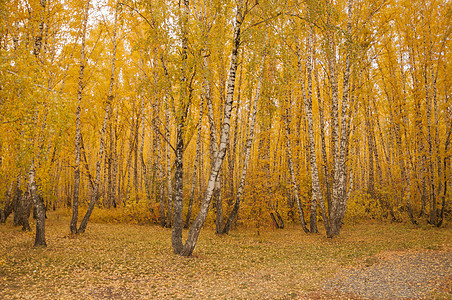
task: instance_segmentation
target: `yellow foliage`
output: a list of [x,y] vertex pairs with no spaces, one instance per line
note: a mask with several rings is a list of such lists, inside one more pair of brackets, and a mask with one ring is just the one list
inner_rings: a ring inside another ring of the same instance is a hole
[[353,223],[364,220],[373,219],[382,219],[382,209],[380,204],[378,200],[371,197],[367,192],[363,191],[357,191],[352,194],[348,202],[347,207],[347,212],[345,218],[349,221]]
[[126,205],[117,208],[107,209],[96,209],[94,210],[90,219],[91,221],[101,223],[117,223],[140,224],[147,224],[158,223],[159,217],[158,212],[156,205],[151,205],[144,201],[140,201],[137,203],[134,201],[129,201]]

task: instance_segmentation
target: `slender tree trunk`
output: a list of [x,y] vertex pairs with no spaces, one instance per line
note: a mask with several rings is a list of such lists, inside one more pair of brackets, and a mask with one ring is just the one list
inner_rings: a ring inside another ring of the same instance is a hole
[[[335,143],[334,174],[332,197],[332,207],[330,219],[331,223],[331,230],[329,238],[339,234],[342,224],[343,218],[345,214],[347,198],[346,162],[347,140],[348,135],[347,128],[348,120],[349,82],[351,63],[350,55],[351,55],[350,45],[347,45],[346,52],[346,63],[343,81],[343,89],[342,106],[340,118],[340,128],[339,126],[337,91],[334,91],[337,87],[333,90],[333,125],[336,130],[341,132],[340,141]],[[352,1],[348,0],[348,12],[347,31],[348,39],[351,35],[351,15]],[[334,69],[329,76],[336,77]],[[336,133],[336,142],[337,140],[337,132]]]
[[296,179],[293,161],[292,154],[291,138],[290,129],[290,118],[289,120],[291,114],[290,110],[291,100],[291,96],[289,95],[285,110],[285,114],[284,118],[286,135],[286,149],[288,161],[288,165],[291,182],[292,185],[293,195],[297,204],[300,220],[303,229],[306,233],[310,232],[306,225],[304,217],[304,212],[303,212],[301,200],[299,196],[299,192],[298,185]]
[[109,88],[106,103],[105,113],[103,123],[101,130],[100,147],[99,145],[98,160],[96,166],[96,173],[95,180],[88,209],[82,221],[78,230],[78,233],[84,233],[86,229],[88,222],[98,198],[99,186],[100,181],[101,165],[103,159],[104,149],[105,148],[106,130],[107,124],[110,117],[110,112],[112,103],[114,98],[113,91],[114,84],[115,80],[115,67],[116,55],[117,43],[116,39],[117,33],[118,13],[118,9],[119,8],[115,7],[115,16],[113,36],[113,50],[111,71]]
[[36,231],[34,247],[40,247],[38,246],[46,247],[45,232],[45,209],[44,204],[42,200],[37,194],[37,188],[35,180],[36,175],[35,164],[33,160],[29,173],[29,187],[28,185],[29,196],[31,199],[33,204],[36,208],[37,215],[36,218]]
[[159,179],[158,184],[159,188],[160,204],[160,223],[162,227],[165,227],[166,217],[165,213],[164,192],[164,186],[162,178],[163,179],[164,178],[163,165],[162,149],[160,140],[158,140],[157,148],[158,158],[157,156],[158,162],[158,167]]
[[[211,158],[212,166],[218,153],[216,126],[214,117],[214,113],[211,96],[211,89],[210,82],[206,74],[204,81],[204,95],[206,99],[208,110],[208,117],[210,128],[210,140]],[[222,228],[223,218],[222,205],[220,191],[220,174],[215,184],[213,195],[214,203],[216,211],[216,233],[219,234]],[[204,57],[203,62],[203,66],[207,73],[208,68],[208,64],[207,57]]]
[[226,102],[224,106],[224,115],[219,148],[218,152],[211,170],[204,199],[201,204],[200,210],[189,230],[188,237],[183,250],[180,254],[184,256],[191,256],[196,245],[200,232],[208,213],[215,185],[229,142],[229,132],[231,115],[235,85],[236,74],[238,62],[238,54],[240,42],[240,37],[241,27],[244,17],[242,10],[243,8],[243,0],[238,0],[237,7],[237,13],[234,24],[234,32],[232,44],[231,64],[228,79]]
[[14,192],[12,200],[12,207],[14,215],[13,216],[13,225],[16,226],[22,225],[21,222],[21,218],[22,212],[20,203],[20,199],[22,195],[22,190],[20,189],[22,178],[21,174],[19,174],[16,180],[16,183],[14,188]]
[[[238,124],[239,118],[239,114],[237,113],[236,117],[234,121],[234,127],[232,143],[230,151],[228,151],[228,177],[227,179],[229,192],[227,204],[227,210],[229,211],[230,207],[234,204],[235,178],[235,166],[236,160],[237,146],[239,135],[239,128]],[[236,111],[239,112],[240,111],[241,99],[242,73],[243,75],[243,62],[240,66],[240,71],[239,76],[238,87]],[[242,62],[244,55],[245,51],[242,51]]]
[[[336,67],[336,50],[332,28],[332,27],[327,31],[327,47],[326,51],[327,55],[327,59],[331,89],[331,140],[330,153],[332,169],[332,181],[331,202],[328,203],[329,217],[332,228],[335,217],[335,212],[337,208],[336,198],[333,197],[334,182],[335,174],[337,170],[336,165],[336,161],[338,160],[339,150],[339,145],[338,141],[339,135],[338,102],[338,89],[339,91]],[[330,25],[330,20],[328,17],[328,25]]]
[[216,218],[216,229],[215,233],[217,234],[221,234],[223,229],[223,213],[222,196],[221,189],[222,183],[222,179],[223,175],[219,174],[216,182],[215,185],[214,195],[213,196],[215,200]]
[[177,122],[176,131],[175,168],[175,189],[174,212],[173,220],[174,224],[172,234],[172,243],[173,249],[176,254],[180,254],[183,249],[182,235],[183,223],[183,163],[184,143],[185,125],[189,103],[190,92],[188,94],[187,71],[188,43],[187,36],[189,9],[189,0],[184,0],[179,2],[179,7],[181,10],[180,23],[182,35],[182,47],[181,51],[182,63],[181,71],[182,75],[181,79],[180,98],[180,105],[177,112],[176,117]]
[[85,57],[85,50],[86,32],[89,10],[90,1],[88,0],[85,7],[84,12],[82,23],[82,35],[81,54],[79,66],[79,74],[78,83],[77,100],[76,121],[75,144],[75,160],[74,183],[73,193],[72,208],[72,216],[70,224],[70,230],[72,234],[76,234],[77,232],[78,211],[79,205],[80,177],[81,146],[81,102],[83,94],[84,85],[85,85],[84,81]]
[[123,201],[124,205],[125,206],[130,199],[131,186],[132,166],[133,156],[135,147],[134,146],[134,131],[135,125],[134,125],[136,120],[132,120],[132,123],[130,128],[129,143],[128,156],[126,164],[126,168],[124,172],[124,178],[127,174],[127,181],[125,184],[125,197]]
[[260,75],[258,81],[255,97],[254,96],[253,106],[249,120],[248,125],[245,153],[245,157],[243,165],[239,184],[236,196],[236,200],[233,208],[229,216],[223,229],[222,233],[226,234],[230,232],[231,227],[237,216],[240,206],[242,196],[245,185],[247,170],[250,158],[251,150],[254,137],[254,129],[256,121],[257,111],[257,106],[260,95],[261,94],[263,77],[264,73],[266,55],[267,55],[265,48],[262,55]]
[[[314,67],[314,76],[315,76],[317,95],[319,111],[320,135],[321,141],[321,145],[323,172],[325,178],[324,180],[326,188],[326,196],[327,202],[330,208],[332,192],[331,191],[330,176],[328,160],[326,148],[325,128],[326,128],[324,117],[324,102],[322,99],[320,89],[320,82],[318,76],[318,71],[316,67]],[[328,219],[329,211],[325,218],[324,216],[324,221]],[[314,66],[316,61],[315,54],[315,50],[314,53]],[[323,210],[322,213],[323,215]]]
[[[163,177],[164,179],[163,162],[162,149],[162,145],[159,134],[160,134],[159,129],[157,125],[157,120],[159,108],[158,103],[153,106],[153,114],[152,125],[154,134],[153,143],[156,150],[156,154],[157,154],[155,163],[154,168],[158,173],[158,177],[157,183],[158,189],[157,193],[159,194],[160,210],[160,223],[162,227],[165,227],[166,219],[165,210],[164,189],[164,184]],[[156,78],[154,78],[155,84],[156,82]]]
[[201,139],[202,128],[203,108],[203,103],[204,97],[201,97],[200,105],[199,110],[200,108],[199,114],[197,134],[196,145],[196,150],[195,159],[192,176],[192,181],[191,185],[190,196],[186,218],[184,228],[189,228],[192,211],[194,199],[194,195],[198,165],[200,159]]
[[[308,132],[312,132],[312,139],[309,133],[309,143],[308,143],[310,150],[311,180],[312,182],[314,181],[312,177],[313,170],[312,153],[312,145],[314,145],[314,159],[315,157],[315,149],[313,132],[312,109],[312,78],[313,44],[313,29],[310,25],[307,40],[307,57],[306,61],[307,73],[307,96],[304,101],[305,105],[305,111],[308,125]],[[310,232],[314,233],[318,233],[317,222],[317,200],[323,199],[320,188],[320,184],[319,180],[317,164],[315,159],[315,174],[317,182],[315,182],[319,184],[318,189],[319,194],[312,197],[311,205],[310,220]],[[310,108],[311,112],[310,116],[312,120],[308,120],[308,114],[306,110]],[[301,54],[297,52],[299,61],[301,58]],[[310,125],[312,129],[309,129]]]
[[167,107],[166,112],[166,141],[167,139],[166,155],[167,161],[166,165],[167,171],[166,169],[167,183],[167,216],[166,227],[169,228],[172,226],[172,215],[173,211],[172,207],[173,199],[172,180],[171,167],[171,151],[170,144],[169,117],[169,110]]
[[178,122],[176,132],[176,141],[175,164],[175,190],[174,211],[173,222],[172,245],[175,253],[180,254],[182,250],[183,246],[182,240],[183,216],[182,214],[183,210],[183,162],[184,142],[183,133],[185,120],[181,122]]
[[311,170],[312,196],[310,228],[312,233],[317,233],[318,231],[316,219],[316,205],[318,200],[321,210],[326,232],[329,234],[330,230],[329,220],[326,211],[320,186],[319,174],[316,157],[315,146],[313,123],[312,106],[312,60],[311,62],[312,48],[313,30],[310,26],[307,45],[308,45],[307,69],[308,85],[308,92],[307,97],[304,88],[303,71],[301,67],[301,55],[298,46],[297,48],[298,68],[301,87],[303,91],[302,94],[304,98],[304,102],[308,131],[309,141],[310,163]]
[[134,153],[134,168],[133,179],[135,199],[135,203],[139,203],[139,190],[138,169],[138,155],[139,141],[139,137],[140,117],[138,111],[137,113],[134,131],[134,141],[133,145]]
[[14,184],[15,180],[12,180],[10,184],[10,187],[8,191],[7,192],[6,198],[6,202],[5,206],[3,210],[1,210],[0,223],[5,223],[9,215],[12,213],[13,209],[13,194],[15,185]]
[[107,164],[108,171],[107,178],[107,188],[106,207],[107,209],[111,208],[113,201],[113,183],[112,179],[113,175],[113,167],[114,145],[114,136],[112,123],[110,121],[108,130],[109,132],[109,150]]
[[117,143],[118,139],[116,131],[117,131],[117,126],[115,125],[113,129],[113,137],[112,135],[113,141],[113,151],[112,172],[112,179],[111,204],[116,208],[118,200],[117,193],[117,188],[119,185],[117,180],[118,176],[118,162]]
[[146,135],[145,128],[146,128],[145,124],[144,101],[143,96],[141,96],[141,116],[142,130],[140,148],[139,152],[141,164],[142,174],[142,178],[141,183],[143,179],[144,181],[146,198],[148,202],[149,206],[151,203],[151,183],[149,179],[148,178],[148,171],[144,157],[144,147],[145,133]]
[[31,228],[29,222],[30,213],[32,208],[32,199],[31,199],[29,191],[27,190],[22,196],[20,200],[22,209],[21,208],[22,215],[21,217],[22,231],[31,231]]

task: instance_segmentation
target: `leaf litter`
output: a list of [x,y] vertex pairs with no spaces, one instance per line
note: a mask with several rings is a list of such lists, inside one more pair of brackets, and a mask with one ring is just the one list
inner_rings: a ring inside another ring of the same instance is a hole
[[[9,223],[0,226],[0,299],[206,299],[210,298],[233,299],[328,299],[333,297],[354,299],[388,297],[395,295],[385,291],[375,295],[362,291],[362,285],[350,280],[367,282],[379,289],[391,290],[377,281],[373,282],[375,276],[383,276],[383,268],[389,268],[393,271],[387,279],[398,276],[406,279],[414,265],[419,273],[412,273],[420,279],[416,283],[417,293],[405,293],[401,297],[419,297],[450,296],[450,250],[451,232],[449,228],[422,230],[402,224],[365,224],[345,226],[341,236],[332,240],[326,238],[324,233],[305,235],[297,225],[290,225],[284,230],[263,229],[258,237],[252,229],[239,229],[226,236],[216,236],[210,227],[203,229],[193,257],[185,258],[173,254],[171,247],[171,230],[152,225],[108,224],[90,223],[85,234],[77,236],[68,235],[69,220],[58,216],[58,212],[51,212],[47,224],[47,249],[32,249],[33,234],[24,233]],[[422,259],[427,265],[409,263]],[[394,264],[401,264],[401,271],[395,272]],[[432,280],[421,280],[423,274],[428,274]],[[406,284],[395,279],[394,286]]]

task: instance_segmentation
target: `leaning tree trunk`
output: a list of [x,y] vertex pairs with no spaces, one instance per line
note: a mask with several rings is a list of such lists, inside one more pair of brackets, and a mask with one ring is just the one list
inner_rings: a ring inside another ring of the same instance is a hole
[[[206,99],[208,111],[208,116],[210,131],[210,137],[211,159],[212,163],[213,163],[218,153],[217,137],[216,130],[216,125],[215,123],[213,106],[211,96],[211,87],[207,75],[205,75],[204,80],[204,85],[203,87],[204,91],[204,95]],[[223,220],[223,216],[221,199],[220,190],[220,179],[218,176],[214,186],[213,198],[215,199],[216,215],[216,232],[217,234],[221,232]],[[203,66],[206,73],[208,69],[208,63],[207,58],[208,57],[204,56],[203,61]]]
[[117,29],[117,18],[118,10],[116,6],[115,12],[115,16],[113,36],[113,51],[111,71],[110,78],[110,82],[108,94],[106,101],[106,105],[104,118],[102,127],[101,132],[100,145],[98,155],[98,160],[96,166],[96,172],[94,186],[89,204],[88,209],[82,221],[78,230],[78,233],[84,233],[86,229],[88,222],[98,198],[101,171],[101,167],[104,151],[106,135],[106,130],[107,124],[109,119],[112,102],[114,98],[113,93],[113,89],[115,81],[115,63],[117,43],[116,41]]
[[[239,114],[237,114],[234,122],[234,126],[232,142],[231,148],[228,152],[228,178],[227,178],[229,193],[228,197],[227,206],[228,210],[233,205],[235,186],[235,169],[237,148],[239,133],[239,127],[238,123],[239,119]],[[243,65],[241,63],[239,76],[238,81],[238,89],[237,98],[236,111],[240,111],[241,99],[241,89],[243,74]],[[242,51],[241,56],[243,61],[245,51]]]
[[237,9],[237,13],[234,26],[234,32],[232,44],[231,64],[229,73],[226,102],[224,108],[224,115],[222,128],[221,132],[219,149],[210,173],[205,195],[203,202],[201,204],[200,210],[189,230],[187,240],[184,246],[183,250],[180,254],[184,256],[191,256],[196,245],[200,232],[208,213],[216,181],[222,164],[224,159],[229,141],[229,132],[235,85],[236,74],[238,62],[238,54],[240,43],[241,26],[244,18],[242,11],[243,5],[243,0],[238,0]]
[[265,48],[262,57],[260,75],[258,81],[258,83],[253,105],[252,113],[250,117],[249,123],[249,127],[246,141],[245,156],[244,162],[239,185],[236,196],[236,200],[233,208],[229,216],[225,225],[222,233],[227,234],[230,230],[234,221],[237,216],[240,207],[241,199],[245,185],[246,174],[251,152],[252,145],[254,136],[254,129],[256,120],[257,112],[257,105],[260,95],[262,87],[263,75],[264,71],[266,54]]

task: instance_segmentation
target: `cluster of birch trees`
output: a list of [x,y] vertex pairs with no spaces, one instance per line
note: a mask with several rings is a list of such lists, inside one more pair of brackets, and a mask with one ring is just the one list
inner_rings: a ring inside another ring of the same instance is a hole
[[[176,254],[191,256],[206,219],[214,222],[217,234],[228,233],[238,222],[259,227],[270,221],[282,228],[285,221],[299,222],[305,232],[317,232],[320,220],[328,237],[338,236],[348,210],[362,211],[365,217],[378,216],[397,221],[426,222],[440,226],[448,216],[447,206],[451,199],[452,105],[450,92],[452,68],[451,45],[452,4],[448,1],[358,0],[310,0],[306,1],[246,0],[97,0],[58,1],[54,0],[5,0],[0,2],[0,215],[2,223],[13,213],[14,223],[30,230],[29,217],[33,207],[36,220],[36,245],[45,245],[45,210],[68,206],[73,214],[68,229],[73,234],[84,233],[93,209],[111,209],[135,205],[145,210],[155,222],[172,229],[172,245]],[[185,244],[182,239],[183,227],[189,230]]]

